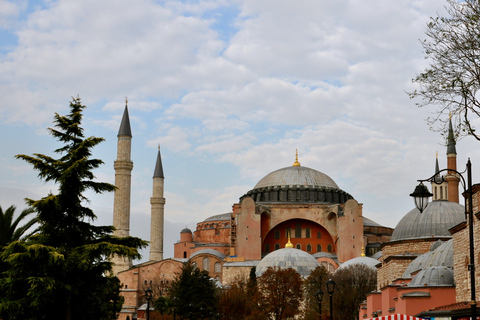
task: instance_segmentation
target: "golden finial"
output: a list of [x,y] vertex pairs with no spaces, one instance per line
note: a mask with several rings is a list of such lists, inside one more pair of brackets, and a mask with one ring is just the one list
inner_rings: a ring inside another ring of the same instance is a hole
[[365,254],[364,246],[362,246],[362,251],[361,256],[363,257],[367,256]]
[[290,240],[290,232],[288,232],[288,241],[286,245],[285,244],[285,248],[293,248],[293,245]]
[[298,161],[298,151],[296,148],[296,152],[295,163],[294,161],[293,166],[300,166],[300,163]]
[[128,105],[128,97],[125,98],[126,105]]
[[438,159],[438,151],[436,151],[436,159]]
[[160,152],[160,144],[158,144],[158,149]]
[[449,112],[449,118],[451,121],[452,118],[452,114],[450,110]]

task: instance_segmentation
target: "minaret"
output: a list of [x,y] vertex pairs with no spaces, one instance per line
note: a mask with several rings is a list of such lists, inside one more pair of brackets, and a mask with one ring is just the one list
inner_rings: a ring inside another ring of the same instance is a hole
[[164,207],[165,203],[164,192],[164,177],[162,164],[160,150],[159,146],[153,178],[153,192],[150,200],[151,206],[151,221],[150,244],[150,260],[157,261],[163,260],[163,251],[164,229]]
[[[450,114],[448,135],[447,140],[447,169],[457,170],[457,159],[456,146],[455,148],[456,143],[452,125],[451,118],[451,114]],[[460,180],[456,173],[447,170],[447,174],[445,177],[448,183],[448,201],[453,202],[459,203],[459,197],[458,186]]]
[[442,179],[442,175],[438,173],[440,171],[439,167],[438,156],[438,151],[436,154],[435,171],[434,171],[436,174],[433,181],[432,180],[431,185],[433,196],[433,200],[448,200],[448,182]]
[[[129,237],[130,217],[130,205],[131,183],[131,172],[133,168],[133,163],[131,160],[131,143],[132,137],[127,104],[127,100],[124,112],[117,137],[118,137],[117,148],[117,159],[114,163],[115,175],[115,183],[116,189],[114,195],[114,202],[113,225],[115,228],[114,235],[120,237]],[[115,274],[120,271],[129,269],[132,264],[130,260],[116,257],[112,260],[115,264],[114,269]]]

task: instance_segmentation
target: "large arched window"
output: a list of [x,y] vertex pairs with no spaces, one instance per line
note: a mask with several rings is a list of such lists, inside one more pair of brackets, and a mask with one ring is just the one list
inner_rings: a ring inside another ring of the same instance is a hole
[[306,249],[307,252],[311,252],[312,251],[312,247],[311,244],[307,244]]
[[210,262],[208,257],[205,257],[202,262],[203,262],[203,266],[202,264],[203,270],[209,271]]
[[307,227],[306,230],[306,238],[310,238],[311,236],[311,231],[309,227]]
[[270,244],[265,244],[264,252],[265,251],[267,253],[271,252],[270,251]]
[[275,243],[274,249],[276,250],[280,249],[280,245],[277,243],[276,245]]
[[327,251],[329,252],[333,252],[333,248],[332,244],[328,244],[327,247]]
[[317,234],[317,239],[321,239],[322,238],[321,233],[321,231],[318,231]]
[[301,250],[301,244],[296,244],[296,249]]
[[322,246],[319,244],[317,244],[317,252],[322,252]]

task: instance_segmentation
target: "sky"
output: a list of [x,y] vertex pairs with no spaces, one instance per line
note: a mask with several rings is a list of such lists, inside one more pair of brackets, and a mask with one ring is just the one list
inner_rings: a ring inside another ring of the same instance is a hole
[[[132,162],[131,235],[148,240],[153,173],[157,151],[160,144],[165,178],[165,257],[173,257],[173,244],[180,239],[179,231],[187,226],[194,231],[197,223],[213,215],[230,212],[233,205],[263,177],[273,171],[293,164],[297,149],[300,164],[325,173],[363,205],[363,215],[387,227],[394,227],[414,206],[410,195],[418,181],[433,176],[437,151],[441,169],[446,166],[444,139],[440,133],[431,130],[425,119],[435,114],[436,106],[418,108],[406,93],[416,89],[411,79],[428,66],[421,44],[429,17],[444,13],[444,2],[436,0],[337,0],[264,1],[250,0],[160,1],[150,0],[56,1],[0,0],[0,206],[5,209],[14,203],[19,213],[25,206],[22,198],[38,199],[57,189],[55,185],[41,181],[30,165],[13,157],[18,154],[40,153],[52,156],[60,144],[47,133],[55,113],[66,115],[71,98],[79,96],[86,107],[83,124],[86,136],[102,137],[107,140],[95,148],[93,157],[104,160],[104,165],[94,172],[97,180],[114,183],[113,163],[116,158],[117,133],[127,96],[132,130]],[[480,142],[468,137],[457,142],[458,170],[463,171],[468,157],[472,160],[474,182],[480,181]],[[89,195],[89,205],[97,215],[96,224],[111,225],[113,217],[113,194]]]

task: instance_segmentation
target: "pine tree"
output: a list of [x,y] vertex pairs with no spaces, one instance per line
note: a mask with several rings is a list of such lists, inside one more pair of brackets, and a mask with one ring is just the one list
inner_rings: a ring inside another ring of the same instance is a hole
[[93,211],[84,205],[89,202],[84,194],[88,189],[99,194],[113,191],[115,187],[110,184],[96,181],[92,171],[104,163],[98,159],[90,159],[93,148],[105,139],[93,137],[85,138],[81,125],[84,107],[78,98],[74,98],[70,104],[70,113],[64,117],[56,113],[54,119],[55,128],[49,128],[50,133],[63,144],[55,153],[60,155],[58,159],[41,154],[15,156],[33,165],[41,180],[58,183],[58,194],[51,193],[39,200],[27,199],[27,202],[36,213],[39,224],[39,233],[25,241],[15,241],[6,247],[0,258],[9,265],[9,269],[0,277],[0,316],[3,320],[14,319],[112,319],[113,301],[120,301],[118,279],[111,274],[112,264],[108,259],[115,254],[132,259],[140,257],[138,249],[146,246],[146,242],[135,237],[119,238],[113,236],[114,226],[96,226],[91,223],[97,218]]

